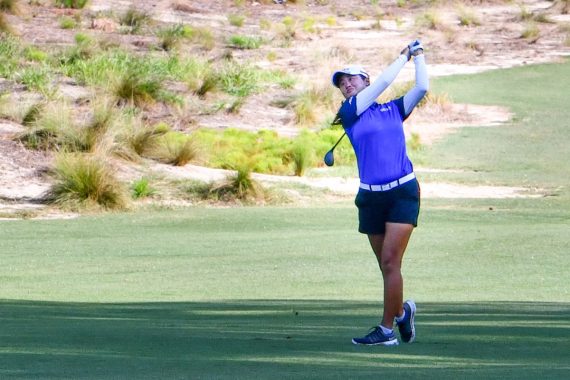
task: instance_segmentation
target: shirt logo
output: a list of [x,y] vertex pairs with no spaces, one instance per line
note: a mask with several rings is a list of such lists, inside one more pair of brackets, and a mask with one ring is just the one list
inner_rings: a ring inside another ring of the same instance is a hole
[[380,110],[380,112],[386,112],[391,110],[390,106],[383,106]]

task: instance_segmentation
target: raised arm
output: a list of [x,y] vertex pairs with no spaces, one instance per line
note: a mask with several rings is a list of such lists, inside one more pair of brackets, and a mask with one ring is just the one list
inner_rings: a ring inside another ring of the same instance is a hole
[[418,55],[414,56],[415,70],[415,86],[403,96],[404,113],[405,112],[404,118],[410,115],[415,106],[420,102],[427,92],[429,88],[429,81],[427,71],[427,67],[425,61],[425,57],[421,51]]
[[384,90],[386,90],[395,79],[400,71],[405,65],[409,58],[406,54],[400,54],[400,56],[373,82],[356,96],[356,111],[357,115],[362,114],[366,109],[372,105]]

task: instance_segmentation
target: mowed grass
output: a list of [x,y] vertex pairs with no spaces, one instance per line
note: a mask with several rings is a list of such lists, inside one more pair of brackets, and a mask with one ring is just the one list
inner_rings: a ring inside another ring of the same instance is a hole
[[203,208],[90,216],[72,220],[0,222],[0,378],[319,378],[411,378],[458,379],[505,378],[509,379],[568,378],[570,343],[570,304],[568,243],[570,199],[567,193],[568,156],[563,146],[570,136],[564,114],[570,70],[569,64],[542,65],[434,81],[434,86],[448,89],[456,100],[507,105],[518,114],[510,126],[463,129],[426,151],[426,160],[431,166],[464,170],[443,178],[460,182],[544,187],[547,197],[491,200],[423,200],[420,227],[415,231],[404,261],[405,295],[418,301],[417,343],[392,348],[352,346],[349,338],[363,334],[380,319],[382,287],[379,272],[365,237],[356,233],[356,211],[351,202],[323,207],[293,208]]
[[355,213],[352,206],[302,209],[269,208],[197,209],[83,218],[78,220],[5,222],[2,226],[0,312],[0,377],[41,378],[239,378],[315,378],[363,378],[381,376],[424,378],[537,378],[563,378],[568,371],[567,356],[570,334],[570,297],[565,279],[570,267],[565,245],[560,241],[570,226],[564,212],[548,212],[511,201],[488,203],[449,202],[447,209],[437,202],[427,202],[405,261],[406,295],[418,301],[418,342],[396,348],[354,347],[349,338],[363,334],[379,320],[381,284],[378,270],[365,238],[355,232]]
[[463,173],[449,175],[452,179],[469,183],[487,183],[540,188],[564,197],[570,197],[568,190],[569,126],[567,114],[568,103],[568,87],[570,83],[570,60],[566,59],[564,63],[526,66],[503,70],[495,70],[476,75],[464,75],[432,80],[431,89],[437,92],[450,93],[455,102],[505,106],[514,113],[513,120],[505,126],[482,128],[463,128],[428,150],[425,164],[440,168],[463,169]]

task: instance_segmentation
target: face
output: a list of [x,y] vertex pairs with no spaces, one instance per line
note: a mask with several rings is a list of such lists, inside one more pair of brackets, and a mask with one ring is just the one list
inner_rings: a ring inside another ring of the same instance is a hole
[[346,99],[357,94],[369,85],[370,83],[368,78],[364,78],[360,75],[356,75],[342,74],[338,82],[339,88],[341,92]]

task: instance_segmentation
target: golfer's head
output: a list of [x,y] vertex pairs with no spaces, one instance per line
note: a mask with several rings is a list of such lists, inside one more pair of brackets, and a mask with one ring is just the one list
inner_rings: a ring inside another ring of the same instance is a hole
[[361,66],[355,65],[351,65],[334,72],[332,76],[332,82],[334,86],[338,87],[343,95],[346,99],[359,93],[363,89],[367,87],[370,83],[369,79],[369,75]]

